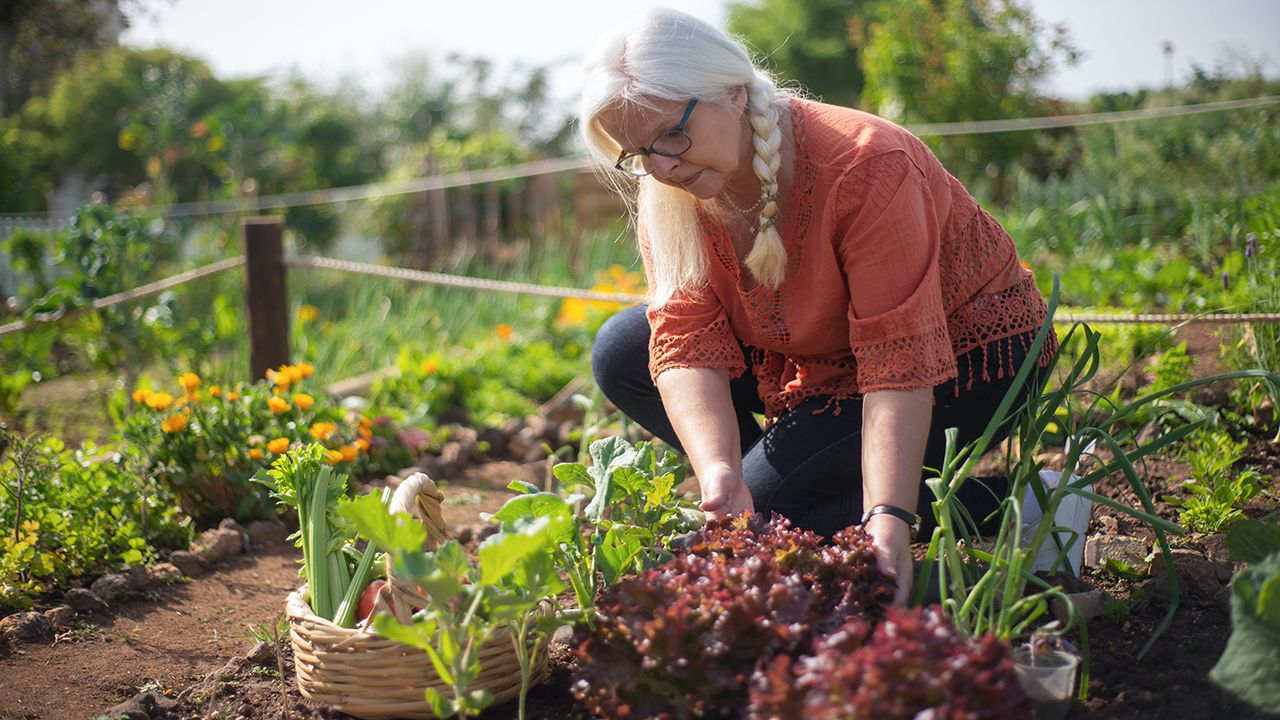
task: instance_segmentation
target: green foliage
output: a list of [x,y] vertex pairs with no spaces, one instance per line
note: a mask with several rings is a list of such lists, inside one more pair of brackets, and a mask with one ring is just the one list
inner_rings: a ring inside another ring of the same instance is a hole
[[1226,539],[1229,555],[1231,562],[1259,563],[1269,556],[1280,551],[1280,516],[1273,512],[1271,516],[1261,520],[1245,519],[1235,523],[1227,530]]
[[730,3],[728,24],[731,31],[741,36],[756,53],[781,76],[783,83],[798,82],[826,102],[853,107],[858,107],[864,83],[863,71],[859,62],[859,26],[865,25],[868,6],[874,4],[865,0],[854,2],[831,0],[819,2],[799,0],[755,0]]
[[[866,28],[861,60],[867,83],[862,96],[868,107],[897,122],[953,122],[1041,116],[1052,106],[1038,93],[1038,86],[1052,68],[1059,55],[1072,62],[1075,54],[1060,32],[1046,46],[1042,45],[1040,24],[1025,3],[987,0],[906,0],[878,3]],[[1010,197],[1009,178],[1016,164],[1036,152],[1039,138],[1034,132],[960,136],[932,146],[945,166],[972,185],[989,175],[993,180],[992,194],[999,203]]]
[[1233,577],[1231,584],[1232,632],[1223,654],[1209,674],[1212,680],[1267,713],[1280,712],[1280,676],[1274,671],[1280,664],[1280,552],[1274,552]]
[[565,588],[551,563],[549,549],[570,525],[568,518],[561,516],[558,523],[547,517],[512,524],[486,539],[478,549],[478,562],[470,561],[456,540],[447,541],[433,552],[422,553],[426,529],[405,514],[393,515],[378,502],[346,502],[339,511],[359,532],[390,553],[395,574],[424,591],[424,611],[415,614],[412,626],[400,625],[392,616],[376,616],[374,626],[381,635],[426,651],[438,676],[453,688],[452,698],[429,687],[425,698],[438,717],[478,715],[493,699],[489,691],[474,688],[482,670],[479,650],[502,627],[512,634],[521,665],[522,681],[520,716],[524,717],[524,697],[532,671],[532,658],[556,624],[542,621],[539,605]]
[[73,451],[56,438],[20,438],[9,436],[10,449],[0,456],[0,476],[6,501],[0,503],[0,606],[29,607],[33,597],[43,592],[64,588],[69,579],[111,571],[125,564],[142,564],[155,558],[157,549],[181,549],[189,542],[192,526],[166,489],[138,470],[126,455],[88,443]]
[[1221,532],[1242,517],[1242,507],[1259,492],[1263,477],[1255,470],[1247,469],[1237,472],[1232,467],[1241,460],[1248,443],[1246,439],[1235,441],[1226,431],[1203,429],[1190,436],[1182,450],[1182,458],[1191,468],[1192,477],[1181,484],[1181,488],[1190,494],[1186,497],[1165,497],[1166,500],[1179,507],[1180,521],[1194,531],[1208,533]]
[[1152,366],[1153,379],[1149,388],[1149,392],[1159,392],[1187,382],[1193,378],[1192,369],[1196,364],[1197,360],[1187,354],[1185,341],[1163,352]]

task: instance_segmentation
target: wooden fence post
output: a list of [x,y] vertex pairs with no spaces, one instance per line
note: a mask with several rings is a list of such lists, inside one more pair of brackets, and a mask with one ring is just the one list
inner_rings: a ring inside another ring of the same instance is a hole
[[289,341],[288,302],[282,241],[283,222],[280,217],[247,217],[243,222],[243,247],[245,259],[247,320],[249,329],[251,382],[263,378],[267,370],[289,363]]

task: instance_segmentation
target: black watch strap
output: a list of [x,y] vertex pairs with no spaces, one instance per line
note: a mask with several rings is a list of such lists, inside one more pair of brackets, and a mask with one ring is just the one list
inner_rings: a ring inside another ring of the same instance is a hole
[[892,516],[901,520],[908,524],[913,533],[918,533],[921,525],[921,517],[915,513],[893,505],[879,504],[864,512],[860,523],[864,525],[874,516],[883,514]]

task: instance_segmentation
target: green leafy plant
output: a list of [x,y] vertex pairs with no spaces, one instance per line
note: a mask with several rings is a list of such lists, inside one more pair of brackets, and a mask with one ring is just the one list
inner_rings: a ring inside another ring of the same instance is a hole
[[[954,430],[948,433],[948,447],[939,476],[926,482],[937,498],[933,506],[938,525],[931,539],[925,565],[914,596],[919,603],[935,569],[942,603],[963,633],[973,637],[989,631],[1006,640],[1021,637],[1035,630],[1063,633],[1067,625],[1037,629],[1037,621],[1047,613],[1049,600],[1055,598],[1072,607],[1062,591],[1028,572],[1044,543],[1053,542],[1058,549],[1056,563],[1062,563],[1071,544],[1084,539],[1063,536],[1068,529],[1055,526],[1051,520],[1042,520],[1031,537],[1023,540],[1021,511],[1030,491],[1047,519],[1052,519],[1069,493],[1129,515],[1152,528],[1169,572],[1175,574],[1167,536],[1183,532],[1180,527],[1161,518],[1133,463],[1176,444],[1204,424],[1185,425],[1144,443],[1123,444],[1116,437],[1149,404],[1202,383],[1257,377],[1273,383],[1280,379],[1263,371],[1241,371],[1182,383],[1117,404],[1088,387],[1100,364],[1098,334],[1085,325],[1075,324],[1062,340],[1062,347],[1081,342],[1069,366],[1057,367],[1067,354],[1059,350],[1040,376],[1054,381],[1030,380],[1038,355],[1050,332],[1060,289],[1056,280],[1048,301],[1048,314],[1009,390],[980,439],[962,448],[956,447]],[[1001,423],[1010,423],[1006,470],[1012,489],[999,508],[999,531],[991,551],[982,551],[977,522],[955,500],[955,493],[967,480]],[[1057,423],[1067,439],[1062,482],[1048,490],[1039,479],[1046,427]],[[1142,509],[1133,508],[1092,491],[1089,486],[1117,473],[1124,478],[1142,503]],[[1175,586],[1170,609],[1139,655],[1144,655],[1170,621],[1179,599]],[[1088,451],[1095,461],[1093,467],[1085,468],[1081,460]],[[1018,395],[1025,395],[1025,401],[1015,408]],[[1077,404],[1083,397],[1087,406],[1081,410]],[[1037,591],[1025,596],[1029,584]],[[1098,445],[1105,454],[1091,450]]]
[[438,717],[477,716],[494,699],[486,689],[473,687],[481,672],[480,650],[499,628],[508,629],[521,667],[520,717],[524,719],[526,695],[532,672],[532,660],[557,623],[541,613],[542,603],[564,589],[548,550],[555,537],[562,536],[571,523],[567,516],[543,517],[506,526],[480,544],[474,563],[456,540],[448,540],[432,553],[421,550],[427,541],[426,528],[405,514],[392,514],[382,504],[366,496],[344,504],[339,512],[361,533],[391,554],[393,571],[405,581],[418,586],[424,594],[424,609],[414,615],[413,625],[405,626],[389,615],[376,615],[373,626],[381,635],[425,651],[440,678],[450,685],[454,694],[450,698],[429,687],[425,699]]
[[1262,475],[1251,468],[1236,472],[1232,468],[1242,458],[1247,445],[1247,440],[1234,441],[1228,433],[1219,430],[1203,429],[1188,437],[1182,451],[1182,458],[1191,466],[1192,476],[1180,486],[1189,493],[1189,497],[1169,496],[1165,500],[1179,507],[1180,521],[1193,531],[1207,533],[1220,532],[1242,517],[1242,507],[1259,492]]
[[1210,679],[1266,712],[1280,713],[1280,678],[1274,670],[1280,665],[1280,551],[1273,552],[1236,575],[1231,583],[1232,631],[1223,654],[1210,672]]

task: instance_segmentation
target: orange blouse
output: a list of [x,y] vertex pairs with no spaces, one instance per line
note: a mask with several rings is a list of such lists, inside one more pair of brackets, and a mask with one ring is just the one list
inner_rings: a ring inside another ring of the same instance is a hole
[[[695,292],[679,293],[661,308],[649,307],[651,376],[676,367],[726,368],[733,378],[747,370],[738,340],[749,346],[768,421],[809,398],[825,396],[837,401],[878,390],[928,388],[957,377],[956,357],[993,341],[1025,336],[1043,323],[1047,309],[1030,273],[1020,265],[1012,239],[914,135],[889,121],[856,110],[795,99],[791,107],[796,153],[792,186],[777,226],[787,252],[786,278],[778,290],[742,283],[747,270],[741,267],[727,229],[711,215],[699,212],[700,226],[708,251],[707,283]],[[652,262],[643,227],[639,238],[646,274],[652,275]],[[1057,345],[1051,337],[1039,358],[1044,365]],[[1011,361],[1001,360],[998,374],[1012,373]]]

